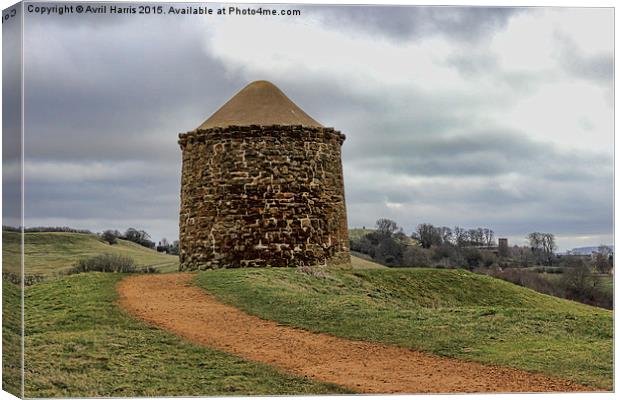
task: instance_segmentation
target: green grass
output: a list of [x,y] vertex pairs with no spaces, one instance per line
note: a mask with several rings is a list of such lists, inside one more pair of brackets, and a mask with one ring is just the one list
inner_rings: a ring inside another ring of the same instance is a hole
[[611,294],[609,295],[613,295],[613,276],[611,275],[604,275],[600,274],[602,275],[597,275],[599,282],[598,284],[601,289],[605,292]]
[[[613,297],[613,275],[600,274],[596,273],[592,276],[597,280],[596,285],[600,290],[609,295]],[[550,281],[556,283],[562,279],[563,274],[553,273],[542,273],[541,276]]]
[[351,267],[354,269],[384,269],[389,268],[383,265],[377,263],[373,261],[370,257],[360,253],[352,252],[351,261]]
[[18,397],[21,395],[21,377],[20,373],[21,367],[21,302],[20,287],[10,282],[3,280],[2,283],[2,383],[2,389]]
[[41,283],[28,287],[25,294],[26,308],[26,379],[25,396],[30,397],[45,397],[200,396],[346,393],[345,389],[329,384],[325,384],[286,374],[263,364],[247,361],[225,353],[189,343],[178,337],[135,320],[120,310],[117,305],[116,283],[126,275],[121,274],[90,273],[70,276]]
[[440,355],[540,372],[608,390],[612,388],[612,357],[613,335],[612,312],[545,295],[496,279],[459,270],[413,269],[375,269],[331,272],[326,278],[311,277],[290,269],[230,269],[202,272],[197,276],[196,283],[216,295],[219,299],[260,317],[309,330],[354,339],[381,342],[425,351]]
[[[37,233],[24,234],[25,271],[26,275],[37,274],[50,276],[71,268],[75,262],[81,258],[90,257],[105,253],[120,254],[131,257],[139,267],[152,266],[163,272],[178,270],[178,257],[157,252],[129,241],[119,240],[117,244],[111,245],[99,239],[96,235],[58,232]],[[6,270],[15,272],[19,272],[19,247],[20,233],[2,231],[3,261]]]
[[375,229],[374,229],[352,228],[354,229],[349,229],[348,234],[349,232],[349,239],[352,240],[356,240],[360,239],[367,234],[375,231]]

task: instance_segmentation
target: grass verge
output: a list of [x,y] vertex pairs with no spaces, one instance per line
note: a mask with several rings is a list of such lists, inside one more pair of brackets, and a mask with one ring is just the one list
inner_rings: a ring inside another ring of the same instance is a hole
[[491,277],[473,274],[463,270],[405,269],[377,269],[346,271],[333,271],[323,278],[312,277],[290,269],[228,269],[200,272],[195,282],[227,303],[263,318],[317,332],[321,332],[352,339],[374,341],[427,351],[439,355],[539,372],[607,390],[612,390],[613,366],[613,335],[612,312],[541,294]]
[[87,273],[41,283],[28,287],[25,294],[26,320],[25,356],[26,360],[26,397],[77,397],[176,396],[266,395],[345,393],[345,389],[329,384],[325,384],[286,374],[263,364],[247,361],[222,352],[191,344],[177,337],[133,319],[118,308],[115,285],[125,274]]

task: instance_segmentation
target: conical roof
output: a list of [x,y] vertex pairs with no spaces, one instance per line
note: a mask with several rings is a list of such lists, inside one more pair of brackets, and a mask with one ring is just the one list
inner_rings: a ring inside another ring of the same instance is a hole
[[207,129],[215,127],[226,127],[232,125],[246,126],[251,125],[300,125],[318,127],[323,126],[307,114],[294,103],[278,88],[269,81],[256,81],[249,84],[240,91],[203,123],[197,129]]

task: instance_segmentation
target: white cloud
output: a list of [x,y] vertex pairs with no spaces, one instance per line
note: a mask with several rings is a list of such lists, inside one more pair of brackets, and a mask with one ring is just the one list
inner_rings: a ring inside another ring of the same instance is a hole
[[[613,130],[612,108],[608,101],[609,86],[605,88],[568,76],[562,64],[560,35],[565,35],[590,53],[609,53],[613,51],[611,30],[613,26],[609,10],[574,9],[542,9],[518,13],[510,19],[506,28],[468,45],[442,37],[419,38],[402,42],[389,41],[380,35],[358,36],[339,30],[328,30],[316,20],[278,20],[252,19],[222,20],[209,24],[206,39],[208,52],[233,70],[241,70],[248,80],[268,78],[277,81],[293,81],[323,76],[346,87],[355,97],[384,95],[386,105],[405,115],[417,96],[426,96],[431,102],[443,98],[459,100],[452,111],[480,119],[481,123],[494,122],[537,139],[552,142],[564,147],[587,148],[609,152]],[[453,56],[463,54],[481,59],[486,58],[497,61],[481,68],[478,76],[464,76],[449,64]],[[240,40],[239,31],[253,32]],[[325,87],[323,92],[328,95],[331,88]],[[365,118],[382,118],[379,114]]]
[[540,85],[534,93],[521,99],[513,106],[502,113],[494,113],[495,118],[498,123],[502,122],[517,126],[532,137],[536,137],[541,140],[552,142],[566,149],[571,148],[579,148],[591,151],[600,151],[612,155],[613,133],[613,112],[606,100],[606,95],[603,89],[583,81],[577,81],[573,79],[566,79],[562,81]]

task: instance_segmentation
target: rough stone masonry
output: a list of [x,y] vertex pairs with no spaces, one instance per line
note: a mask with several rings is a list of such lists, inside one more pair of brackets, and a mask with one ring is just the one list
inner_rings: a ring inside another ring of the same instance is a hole
[[350,261],[341,154],[341,149],[345,136],[332,128],[324,127],[310,117],[285,96],[277,87],[267,81],[256,81],[243,89],[197,129],[179,135],[183,163],[182,170],[180,219],[180,270],[215,268],[252,267],[286,267],[321,264],[342,264]]

